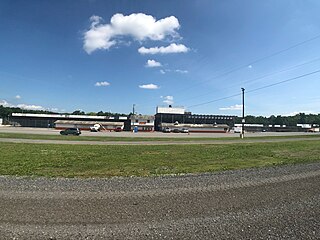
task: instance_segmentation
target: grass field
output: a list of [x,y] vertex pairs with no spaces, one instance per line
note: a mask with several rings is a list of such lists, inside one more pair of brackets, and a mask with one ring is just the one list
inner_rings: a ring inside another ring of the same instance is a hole
[[61,145],[39,144],[11,143],[0,143],[0,175],[35,176],[62,177],[81,177],[85,178],[92,177],[133,176],[145,176],[167,174],[200,173],[226,170],[268,166],[319,161],[320,159],[320,140],[307,141],[272,143],[262,143],[214,145],[178,145],[172,146],[168,145],[148,146],[139,145],[133,146],[116,145],[116,146]]

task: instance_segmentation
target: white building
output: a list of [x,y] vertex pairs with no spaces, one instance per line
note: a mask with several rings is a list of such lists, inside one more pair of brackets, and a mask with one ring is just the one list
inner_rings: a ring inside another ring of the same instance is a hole
[[136,114],[130,116],[131,122],[131,130],[134,130],[146,132],[154,131],[154,123],[155,117],[152,115],[136,115]]
[[172,107],[170,104],[169,107],[158,106],[156,110],[156,113],[159,114],[185,114],[185,108],[183,107]]

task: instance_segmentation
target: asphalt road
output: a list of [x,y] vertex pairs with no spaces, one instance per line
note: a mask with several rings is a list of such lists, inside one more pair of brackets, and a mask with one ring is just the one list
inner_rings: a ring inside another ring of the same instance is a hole
[[320,163],[309,164],[271,168],[223,172],[225,173],[145,178],[123,178],[82,180],[78,179],[59,179],[0,177],[0,239],[320,239]]
[[[229,137],[240,138],[239,133],[190,133],[190,135],[183,133],[173,133],[151,132],[142,132],[134,133],[125,131],[121,132],[112,132],[104,131],[98,132],[82,131],[81,136],[87,136],[110,137],[144,137],[149,138],[151,137],[164,138],[217,138]],[[18,127],[0,126],[0,133],[17,133],[32,134],[55,135],[59,135],[60,130],[51,129],[47,128],[38,128]],[[259,132],[253,133],[249,132],[245,134],[246,137],[269,136],[278,136],[307,135],[320,135],[320,133],[295,132]]]

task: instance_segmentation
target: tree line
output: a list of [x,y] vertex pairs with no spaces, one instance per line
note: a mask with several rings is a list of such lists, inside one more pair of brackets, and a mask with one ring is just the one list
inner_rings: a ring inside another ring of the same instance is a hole
[[[6,119],[11,116],[12,113],[24,113],[43,114],[57,114],[59,113],[55,112],[44,110],[29,110],[23,109],[16,107],[5,107],[2,105],[0,105],[0,118]],[[90,112],[86,113],[86,112],[79,110],[77,110],[70,113],[64,113],[62,114],[75,115],[79,115],[98,116],[127,116],[127,114],[116,113],[99,111],[100,112]]]
[[[280,115],[276,116],[272,115],[269,117],[259,116],[255,116],[249,115],[245,117],[245,123],[250,124],[263,124],[264,126],[273,125],[278,125],[295,126],[298,124],[316,124],[320,125],[320,114],[310,114],[300,113],[293,116],[282,116]],[[236,117],[235,122],[236,123],[241,123],[242,119],[241,117]]]

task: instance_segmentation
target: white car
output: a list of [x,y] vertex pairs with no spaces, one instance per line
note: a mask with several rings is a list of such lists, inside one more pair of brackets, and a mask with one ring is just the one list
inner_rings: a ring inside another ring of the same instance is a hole
[[189,133],[189,130],[187,128],[183,128],[179,131],[182,133]]

